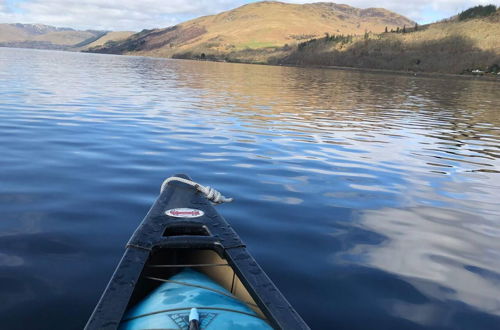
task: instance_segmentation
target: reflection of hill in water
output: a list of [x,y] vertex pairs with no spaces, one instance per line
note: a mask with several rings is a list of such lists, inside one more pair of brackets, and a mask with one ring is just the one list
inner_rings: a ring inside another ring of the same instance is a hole
[[[90,55],[96,66],[103,70],[111,64],[127,75],[128,81],[116,81],[111,76],[96,74],[93,79],[104,92],[118,86],[128,95],[135,95],[154,105],[162,103],[161,109],[152,105],[150,117],[156,114],[171,116],[187,107],[197,106],[194,110],[206,114],[205,121],[224,120],[229,117],[239,118],[241,127],[254,133],[300,140],[304,142],[349,145],[365,153],[376,152],[386,159],[391,159],[386,147],[405,149],[414,158],[436,165],[435,171],[448,173],[450,163],[469,164],[469,170],[497,172],[498,168],[494,165],[499,153],[498,146],[500,119],[496,110],[500,107],[498,99],[491,96],[499,93],[495,82],[434,78],[418,78],[406,76],[363,72],[294,68],[192,61],[183,61],[111,56],[106,57],[83,54],[76,54],[71,60],[61,55],[54,55],[54,63],[46,64],[57,70],[58,62],[70,65],[82,65]],[[69,101],[77,97],[86,86],[78,83],[86,78],[74,73],[64,79],[76,87],[69,91],[56,81],[40,80],[35,76],[29,78],[37,80],[41,89],[45,87],[57,93],[58,97]],[[151,93],[152,89],[162,89],[170,96],[161,99]],[[175,98],[184,93],[191,95],[190,100]],[[197,120],[180,114],[178,120]],[[78,112],[78,108],[68,107],[67,111]],[[406,138],[411,138],[411,146],[404,143]],[[47,95],[48,103],[54,97]],[[4,67],[7,71],[16,69]]]
[[[500,118],[494,108],[481,106],[481,98],[489,99],[496,91],[496,83],[442,78],[419,78],[397,75],[340,71],[231,64],[189,62],[189,66],[178,62],[167,62],[169,66],[179,66],[178,85],[199,90],[199,95],[203,100],[202,109],[221,109],[265,126],[285,124],[298,131],[332,134],[337,130],[346,130],[350,132],[378,133],[384,135],[415,133],[435,139],[438,144],[449,142],[448,148],[463,146],[475,139],[482,139],[489,146],[488,134],[499,135],[495,128],[500,124]],[[493,150],[473,147],[474,151],[487,154]]]

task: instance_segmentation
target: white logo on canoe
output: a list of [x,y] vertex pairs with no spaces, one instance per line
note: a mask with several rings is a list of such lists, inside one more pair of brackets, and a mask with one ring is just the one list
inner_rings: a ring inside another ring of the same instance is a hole
[[202,210],[187,208],[174,208],[176,209],[171,209],[166,211],[165,214],[172,217],[183,218],[195,218],[200,217],[204,215],[204,213]]

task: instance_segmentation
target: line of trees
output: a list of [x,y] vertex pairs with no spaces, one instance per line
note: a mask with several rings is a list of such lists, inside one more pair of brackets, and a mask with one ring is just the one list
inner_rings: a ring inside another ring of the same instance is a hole
[[479,6],[472,7],[460,13],[458,17],[460,21],[461,21],[474,18],[484,17],[489,16],[493,14],[497,11],[497,7],[494,5],[485,5],[487,6],[477,5]]
[[342,35],[344,34],[336,35],[334,34],[330,35],[329,33],[325,33],[325,37],[323,38],[318,39],[314,38],[298,44],[298,49],[301,50],[308,46],[309,45],[315,43],[316,41],[321,40],[325,42],[329,42],[345,44],[352,42],[354,36],[352,35]]
[[396,30],[392,29],[389,31],[387,25],[385,28],[385,33],[403,33],[414,32],[419,30],[419,26],[418,23],[415,23],[414,27],[407,28],[405,24],[402,28],[398,27],[397,26]]

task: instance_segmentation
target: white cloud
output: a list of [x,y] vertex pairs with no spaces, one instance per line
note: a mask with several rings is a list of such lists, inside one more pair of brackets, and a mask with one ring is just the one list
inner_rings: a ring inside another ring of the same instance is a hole
[[215,0],[211,1],[205,0],[192,1],[182,0],[171,0],[167,1],[161,0],[106,0],[27,0],[14,5],[17,10],[13,12],[1,11],[2,5],[6,0],[0,0],[0,18],[0,22],[40,23],[58,26],[65,26],[83,29],[137,30],[141,30],[145,28],[164,27],[178,23],[184,20],[207,14],[216,13],[242,4],[242,1]]
[[[443,301],[459,301],[491,314],[500,315],[500,287],[494,278],[480,273],[493,273],[499,269],[500,228],[493,220],[479,218],[471,221],[473,215],[457,210],[419,206],[415,208],[399,209],[388,208],[363,212],[360,219],[362,227],[386,237],[384,244],[357,247],[346,254],[356,253],[357,257],[363,256],[363,263],[399,276],[410,283],[425,295]],[[408,305],[407,317],[421,323],[426,321],[418,318],[426,316],[411,314],[414,306]],[[448,288],[448,290],[438,290],[437,287]],[[475,268],[481,271],[470,271]],[[433,320],[436,315],[431,315]]]
[[[17,0],[0,0],[0,22],[40,23],[58,26],[65,26],[83,29],[138,30],[149,28],[170,26],[185,20],[204,15],[213,14],[239,6],[250,1],[245,0],[145,0],[27,0],[18,2]],[[469,7],[479,4],[500,4],[500,0],[440,0],[426,1],[410,0],[403,2],[396,0],[381,0],[375,3],[367,0],[339,0],[338,3],[346,3],[353,6],[364,8],[376,6],[388,9],[404,15],[421,23],[451,16]],[[320,0],[287,0],[292,3],[316,2]]]

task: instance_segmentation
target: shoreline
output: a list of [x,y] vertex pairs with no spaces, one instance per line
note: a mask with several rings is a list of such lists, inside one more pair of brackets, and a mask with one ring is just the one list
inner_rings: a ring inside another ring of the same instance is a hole
[[186,58],[177,58],[138,54],[115,54],[74,50],[58,49],[31,48],[25,47],[8,47],[0,46],[0,48],[15,49],[24,49],[37,50],[56,51],[76,53],[81,53],[107,55],[139,57],[172,60],[185,60],[201,62],[227,63],[238,64],[244,64],[259,65],[281,67],[307,68],[337,70],[363,72],[380,73],[429,78],[442,78],[459,79],[500,82],[500,75],[495,76],[489,75],[469,75],[449,73],[433,72],[420,72],[396,70],[371,68],[340,66],[308,65],[280,64],[271,64],[260,62],[229,61],[204,59],[206,60]]
[[[337,70],[350,71],[365,72],[382,73],[399,75],[432,78],[454,78],[470,80],[479,80],[500,82],[500,75],[495,76],[493,75],[470,75],[450,73],[432,72],[420,72],[396,70],[385,69],[367,68],[358,67],[338,66],[312,65],[277,64],[272,64],[255,62],[231,61],[202,60],[194,59],[170,58],[141,55],[142,57],[188,60],[196,61],[213,62],[259,65],[281,67],[307,68],[324,69]],[[122,54],[114,54],[118,56]]]
[[[483,76],[473,75],[455,74],[451,73],[431,72],[419,72],[396,70],[385,69],[367,68],[357,67],[335,66],[317,66],[309,65],[311,66],[306,66],[287,64],[281,65],[272,65],[275,66],[300,67],[301,68],[311,68],[328,69],[350,71],[365,72],[382,73],[399,75],[408,76],[423,77],[428,78],[455,78],[469,80],[493,81],[500,82],[500,76],[493,76],[489,75]],[[271,65],[269,64],[263,64],[266,65]]]
[[227,63],[240,64],[245,64],[269,66],[280,67],[309,68],[321,69],[338,70],[363,72],[382,73],[398,75],[431,78],[443,78],[472,80],[487,81],[500,82],[500,75],[495,76],[489,75],[470,75],[450,73],[432,72],[418,72],[386,69],[366,68],[359,67],[337,66],[311,65],[278,64],[272,64],[260,62],[229,61],[204,59],[204,60],[192,58],[177,58],[146,55],[120,54],[115,54],[92,52],[88,53],[111,55],[138,56],[148,58],[179,60],[185,60],[201,62]]

